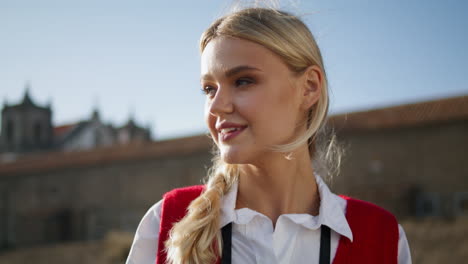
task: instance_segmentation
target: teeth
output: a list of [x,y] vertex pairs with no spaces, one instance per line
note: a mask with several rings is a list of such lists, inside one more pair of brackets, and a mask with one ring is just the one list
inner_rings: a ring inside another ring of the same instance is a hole
[[221,133],[225,134],[231,132],[238,130],[240,129],[238,128],[223,128],[222,130],[221,128]]

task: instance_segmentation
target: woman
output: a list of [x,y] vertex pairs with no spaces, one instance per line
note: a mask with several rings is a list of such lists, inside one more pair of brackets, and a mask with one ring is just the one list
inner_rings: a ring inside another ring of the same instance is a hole
[[201,40],[201,87],[206,96],[205,118],[212,138],[218,150],[206,185],[179,189],[167,193],[162,200],[152,207],[144,217],[138,228],[127,263],[154,263],[157,257],[157,263],[235,263],[410,263],[409,247],[403,231],[391,214],[372,204],[333,194],[319,176],[315,174],[311,161],[323,167],[327,160],[336,160],[331,169],[339,167],[338,159],[329,159],[334,153],[334,137],[330,136],[324,152],[316,146],[317,134],[323,130],[328,108],[328,88],[321,54],[312,35],[304,23],[290,14],[272,9],[250,8],[233,13],[214,22],[203,34]]

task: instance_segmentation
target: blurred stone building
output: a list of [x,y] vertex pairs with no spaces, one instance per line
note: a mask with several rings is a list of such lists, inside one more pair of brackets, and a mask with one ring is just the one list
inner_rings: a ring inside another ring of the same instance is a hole
[[35,104],[30,97],[28,89],[26,89],[22,102],[15,105],[8,105],[5,101],[2,111],[1,121],[2,119],[0,142],[0,151],[2,152],[21,153],[32,152],[40,150],[50,150],[53,146],[53,140],[52,113],[51,106],[49,105],[42,107]]
[[[173,188],[186,185],[200,184],[211,162],[211,141],[205,135],[141,144],[115,145],[105,148],[77,152],[55,153],[27,157],[0,165],[0,244],[2,249],[73,240],[89,240],[102,238],[105,233],[111,230],[123,230],[134,232],[141,218],[148,208],[160,199],[163,193]],[[455,217],[468,214],[468,164],[466,156],[468,148],[468,96],[450,98],[333,116],[329,121],[347,150],[340,176],[328,180],[334,191],[374,202],[395,213],[400,220],[412,217]]]
[[387,208],[400,218],[411,216],[420,217],[430,216],[437,217],[455,217],[468,214],[468,96],[450,98],[373,110],[364,112],[345,114],[332,117],[331,121],[341,140],[347,146],[347,153],[342,168],[342,175],[333,181],[335,191],[368,200]]
[[131,117],[125,125],[120,127],[116,127],[110,124],[105,124],[100,118],[98,110],[94,110],[92,115],[89,119],[75,123],[57,126],[53,126],[52,119],[53,112],[50,104],[44,107],[36,104],[31,98],[29,91],[29,87],[27,84],[23,99],[20,103],[11,105],[4,103],[1,118],[0,151],[0,161],[14,160],[19,155],[31,153],[40,153],[54,151],[78,151],[87,150],[119,144],[127,144],[131,142],[144,142],[151,141],[151,137],[149,128],[144,128],[137,125]]

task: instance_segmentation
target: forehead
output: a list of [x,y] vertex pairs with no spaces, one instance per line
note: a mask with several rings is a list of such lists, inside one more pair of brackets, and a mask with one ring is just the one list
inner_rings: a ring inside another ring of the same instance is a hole
[[201,72],[202,76],[216,74],[220,73],[239,66],[248,66],[260,69],[264,71],[274,70],[272,68],[280,68],[287,69],[287,67],[278,56],[268,49],[261,45],[250,41],[236,38],[221,36],[223,37],[218,37],[209,42],[202,54],[201,59]]

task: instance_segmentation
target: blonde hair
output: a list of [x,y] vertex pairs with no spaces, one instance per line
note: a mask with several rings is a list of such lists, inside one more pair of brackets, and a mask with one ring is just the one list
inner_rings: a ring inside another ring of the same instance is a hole
[[[311,158],[320,158],[320,163],[326,163],[326,159],[339,165],[339,159],[333,158],[341,153],[336,151],[336,140],[334,135],[330,140],[321,140],[327,144],[324,152],[316,149],[317,134],[323,130],[328,110],[328,87],[322,57],[319,49],[312,34],[304,23],[297,17],[285,12],[267,8],[248,8],[230,14],[215,21],[203,34],[200,41],[200,49],[202,53],[210,41],[220,36],[228,36],[251,41],[259,44],[269,49],[279,56],[286,65],[295,73],[301,73],[311,66],[316,65],[322,70],[323,78],[320,97],[307,113],[307,130],[292,142],[284,145],[271,147],[274,151],[283,152],[291,152],[304,144],[308,144]],[[213,165],[208,174],[205,191],[189,205],[187,214],[182,220],[175,224],[166,243],[168,262],[173,263],[212,263],[222,253],[222,241],[219,228],[219,222],[222,197],[238,179],[239,171],[237,164],[225,164],[217,153],[213,160]]]

